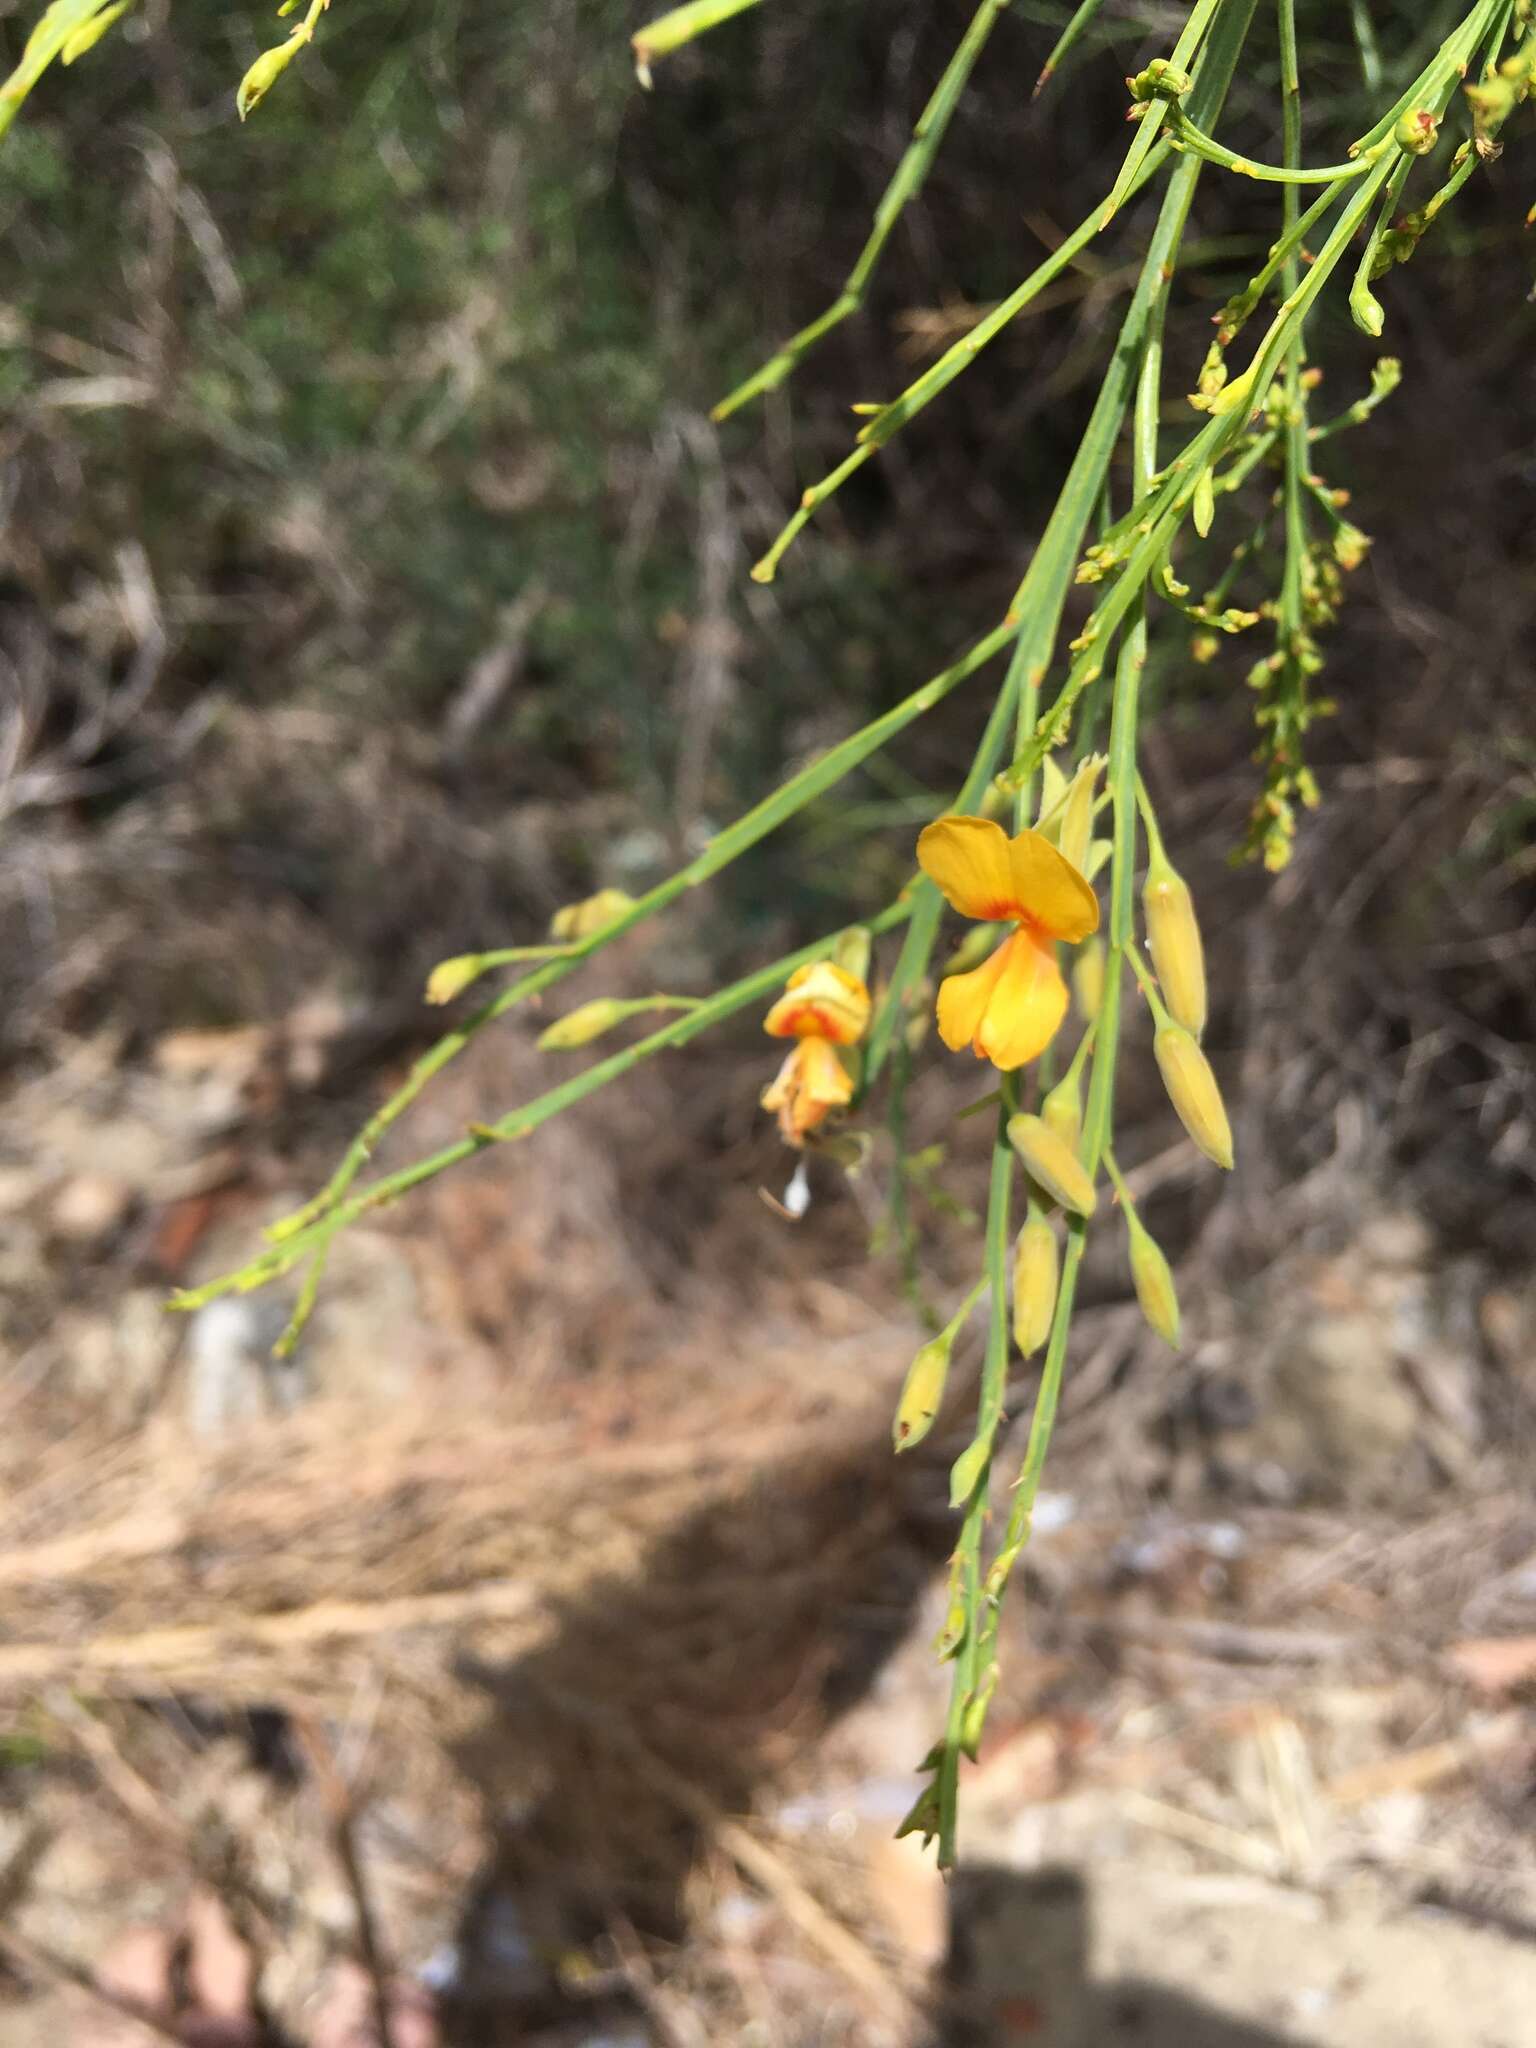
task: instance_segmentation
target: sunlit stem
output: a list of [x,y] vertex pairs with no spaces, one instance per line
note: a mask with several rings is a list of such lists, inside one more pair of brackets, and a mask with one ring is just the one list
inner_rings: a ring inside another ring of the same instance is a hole
[[[245,1267],[173,1296],[171,1306],[187,1311],[226,1293],[252,1291],[289,1271],[316,1250],[336,1231],[494,1144],[517,1141],[662,1051],[680,1046],[776,991],[797,967],[831,956],[839,934],[833,933],[780,958],[736,982],[629,1047],[612,1054],[498,1120],[471,1126],[467,1137],[361,1189],[294,1232]],[[910,903],[902,897],[864,924],[875,936],[902,924],[910,914]]]
[[915,127],[913,136],[876,210],[873,228],[839,296],[823,313],[786,341],[766,363],[713,408],[712,418],[722,421],[749,401],[781,384],[816,343],[859,309],[885,245],[904,208],[921,189],[934,156],[992,28],[1008,0],[982,0]]
[[1006,623],[984,636],[965,656],[914,691],[902,702],[818,758],[714,838],[693,860],[640,898],[612,922],[516,982],[441,1039],[415,1064],[406,1082],[362,1128],[327,1186],[309,1204],[268,1231],[276,1241],[298,1234],[340,1202],[382,1139],[433,1079],[453,1061],[482,1029],[567,976],[583,961],[718,872],[831,787],[993,657],[1013,636]]

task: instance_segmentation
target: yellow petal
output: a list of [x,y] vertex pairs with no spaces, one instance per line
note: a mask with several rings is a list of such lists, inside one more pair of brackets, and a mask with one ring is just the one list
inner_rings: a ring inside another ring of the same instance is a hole
[[917,845],[917,858],[925,874],[935,883],[952,907],[967,917],[988,921],[1016,918],[1020,913],[1016,904],[1007,836],[995,821],[952,814],[936,820],[921,832]]
[[1017,835],[1008,845],[1011,894],[1020,907],[1011,914],[1024,917],[1048,936],[1075,944],[1093,933],[1099,925],[1099,906],[1094,892],[1079,870],[1038,831],[1026,830]]
[[870,997],[863,982],[829,961],[818,961],[798,969],[790,976],[785,992],[772,1007],[763,1025],[767,1034],[780,1037],[818,1037],[849,1046],[861,1037],[870,1019]]
[[1003,1071],[1013,1070],[1038,1056],[1052,1040],[1064,1019],[1068,1004],[1067,987],[1051,953],[1023,930],[1007,941],[995,957],[1003,963],[975,1037],[976,1050]]
[[817,1121],[831,1108],[844,1106],[850,1101],[853,1091],[852,1078],[838,1057],[834,1044],[821,1037],[807,1037],[801,1043],[801,1071],[803,1092],[807,1100],[817,1111]]
[[989,1002],[1006,964],[1004,957],[1010,942],[1005,940],[980,967],[966,973],[949,976],[940,983],[937,999],[937,1020],[940,1036],[949,1050],[958,1051],[974,1045]]
[[823,1121],[831,1109],[843,1106],[852,1098],[853,1082],[831,1043],[815,1035],[802,1038],[787,1057],[774,1081],[762,1092],[761,1106],[777,1113],[782,1136],[788,1144],[800,1145],[805,1133]]

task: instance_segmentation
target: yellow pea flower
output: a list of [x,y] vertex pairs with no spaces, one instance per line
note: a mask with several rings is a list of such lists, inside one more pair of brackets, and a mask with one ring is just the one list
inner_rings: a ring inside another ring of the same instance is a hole
[[1052,951],[1053,941],[1079,942],[1097,930],[1100,912],[1094,892],[1082,874],[1039,831],[1025,830],[1010,840],[995,822],[953,814],[928,825],[918,839],[917,856],[923,870],[960,914],[984,922],[1010,921],[1015,928],[980,968],[944,979],[939,990],[936,1013],[940,1037],[952,1051],[970,1045],[977,1056],[1008,1072],[1039,1056],[1055,1035],[1068,1009],[1068,991]]
[[777,1113],[784,1142],[801,1147],[808,1132],[852,1099],[853,1081],[836,1048],[855,1044],[869,1025],[871,1002],[863,980],[825,959],[797,969],[763,1022],[768,1035],[793,1038],[797,1041],[772,1084],[762,1093],[761,1106]]

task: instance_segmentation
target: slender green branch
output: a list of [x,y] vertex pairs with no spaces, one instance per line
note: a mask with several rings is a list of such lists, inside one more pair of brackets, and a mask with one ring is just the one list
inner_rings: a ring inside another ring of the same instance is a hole
[[761,0],[688,0],[688,4],[674,8],[637,31],[631,38],[637,75],[643,86],[649,88],[651,81],[650,66],[655,59],[671,53],[688,42],[757,4]]
[[[320,1248],[335,1232],[492,1145],[517,1141],[663,1050],[679,1047],[778,989],[796,968],[831,956],[839,934],[835,932],[779,958],[714,995],[631,1046],[614,1053],[496,1121],[474,1125],[464,1139],[360,1189],[287,1234],[248,1266],[172,1296],[171,1307],[188,1311],[229,1292],[248,1292],[277,1278]],[[905,895],[865,923],[875,936],[904,922],[911,912]]]
[[6,134],[32,88],[56,60],[68,65],[86,52],[127,8],[116,0],[52,0],[30,34],[18,64],[0,86],[0,138]]
[[[1142,167],[1156,144],[1171,102],[1159,97],[1145,107],[1130,148],[1097,222],[1101,229],[1108,226],[1137,183]],[[1208,29],[1223,0],[1196,0],[1166,67],[1177,74],[1193,73]]]
[[990,1689],[983,1661],[983,1626],[981,1592],[981,1553],[988,1514],[992,1453],[1005,1402],[1009,1352],[1008,1287],[1011,1193],[1017,1163],[1005,1129],[1017,1096],[1006,1079],[993,1142],[986,1230],[986,1274],[990,1287],[989,1318],[975,1441],[963,1458],[966,1467],[964,1515],[955,1555],[955,1570],[965,1614],[964,1632],[956,1648],[950,1705],[938,1775],[938,1861],[941,1869],[953,1868],[956,1858],[959,1769],[963,1753],[975,1754],[979,1725]]
[[583,961],[721,870],[841,779],[993,657],[1013,636],[1007,624],[994,628],[957,662],[931,679],[896,706],[818,758],[709,842],[696,858],[634,902],[630,908],[562,955],[523,977],[437,1042],[414,1066],[406,1082],[363,1127],[325,1188],[299,1211],[272,1227],[268,1235],[281,1242],[300,1232],[339,1203],[384,1136],[429,1084],[486,1026],[564,978]]
[[[839,465],[804,492],[799,506],[751,573],[755,581],[771,582],[785,552],[820,506],[968,367],[977,356],[1039,293],[1076,259],[1099,232],[1095,218],[1081,223],[1017,288],[897,397],[868,420],[857,436],[858,445]],[[1154,175],[1167,155],[1166,148],[1147,161],[1135,189]]]
[[1051,51],[1037,78],[1032,96],[1038,97],[1091,24],[1104,4],[1104,0],[1082,0]]
[[982,0],[918,121],[911,140],[877,208],[872,230],[837,299],[819,316],[784,343],[766,363],[713,408],[712,417],[721,421],[755,398],[783,383],[806,353],[829,332],[858,311],[886,243],[905,206],[920,192],[932,161],[997,18],[1009,0]]
[[1405,154],[1396,166],[1384,190],[1377,216],[1368,233],[1355,273],[1348,299],[1351,315],[1357,327],[1373,337],[1379,337],[1384,327],[1384,311],[1369,286],[1378,273],[1378,255],[1400,196],[1414,166],[1414,158]]
[[1309,168],[1269,165],[1236,154],[1205,133],[1175,107],[1171,114],[1171,147],[1178,152],[1189,151],[1202,157],[1205,161],[1239,175],[1261,181],[1293,185],[1321,184],[1335,186],[1364,174],[1382,153],[1393,147],[1390,137],[1374,145],[1371,150],[1343,163]]

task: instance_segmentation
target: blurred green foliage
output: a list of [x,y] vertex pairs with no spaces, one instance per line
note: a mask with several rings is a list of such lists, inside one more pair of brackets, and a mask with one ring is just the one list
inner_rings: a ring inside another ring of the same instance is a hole
[[[520,681],[477,740],[472,767],[496,798],[620,789],[667,819],[697,711],[686,678],[713,518],[731,561],[710,631],[729,629],[729,704],[710,740],[702,797],[715,821],[767,787],[777,766],[855,724],[945,658],[1015,577],[1090,403],[1135,221],[1095,261],[1108,278],[1022,325],[853,490],[768,602],[747,591],[744,565],[800,485],[848,442],[850,397],[883,397],[910,373],[902,323],[998,297],[1090,200],[1123,136],[1123,73],[1160,45],[1162,11],[1109,5],[1045,100],[1021,92],[1069,8],[1021,0],[1000,24],[925,196],[898,232],[867,308],[758,415],[699,438],[708,404],[836,291],[915,115],[970,14],[969,0],[830,10],[779,0],[663,62],[654,95],[636,93],[627,40],[645,10],[618,0],[458,0],[426,10],[395,4],[330,8],[315,42],[241,128],[234,81],[281,32],[274,12],[245,6],[131,13],[77,66],[47,75],[8,139],[0,224],[12,260],[0,368],[10,492],[9,573],[51,617],[64,619],[127,539],[143,545],[174,635],[161,700],[190,702],[210,686],[252,705],[301,702],[433,729],[521,595],[542,592]],[[1207,253],[1169,347],[1197,363],[1205,315],[1240,276],[1270,207],[1213,178],[1202,195]],[[1355,6],[1307,5],[1309,130],[1346,126],[1366,104]],[[1376,42],[1400,71],[1434,38],[1444,8],[1372,0]],[[921,768],[938,788],[968,754],[972,709],[958,702]],[[1235,131],[1266,152],[1273,83],[1257,77],[1234,100]],[[867,880],[803,861],[790,893],[841,893]],[[861,794],[906,804],[917,785],[894,763]],[[1341,375],[1361,374],[1371,352],[1340,328]],[[1203,701],[1225,685],[1215,670],[1170,679]],[[26,19],[13,13],[0,29],[14,59]],[[711,467],[719,503],[700,510]]]

